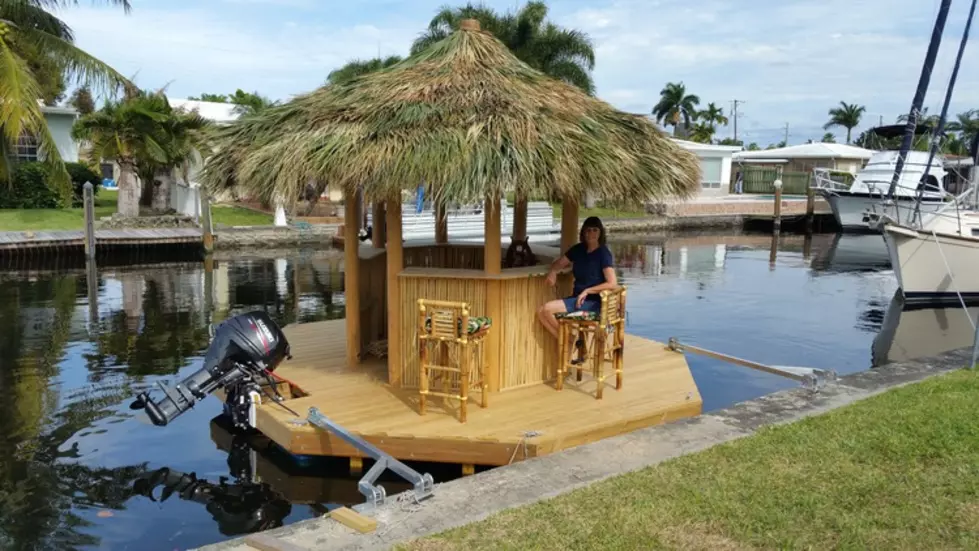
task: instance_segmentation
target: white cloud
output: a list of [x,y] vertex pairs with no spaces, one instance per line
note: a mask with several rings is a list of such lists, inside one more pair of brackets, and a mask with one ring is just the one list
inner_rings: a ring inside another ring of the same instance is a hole
[[[790,142],[820,137],[827,110],[842,100],[867,105],[866,126],[876,124],[880,115],[889,123],[910,105],[936,12],[936,0],[756,0],[748,3],[725,0],[574,0],[551,3],[551,17],[562,25],[587,31],[595,45],[597,58],[594,76],[600,97],[627,111],[648,113],[666,81],[683,81],[690,91],[729,110],[733,98],[745,101],[738,127],[763,144],[781,139],[785,122],[790,124]],[[404,53],[445,0],[363,0],[346,4],[301,0],[224,0],[179,7],[169,4],[135,8],[128,17],[118,9],[81,7],[59,11],[75,31],[79,45],[129,75],[138,73],[138,83],[147,87],[167,84],[174,96],[249,89],[280,99],[320,86],[329,72],[351,59]],[[967,8],[965,4],[952,8],[942,50],[926,103],[934,113],[939,110]],[[972,71],[977,54],[967,50],[951,112],[979,106],[979,75]],[[490,3],[498,10],[514,9],[513,0],[495,0]]]

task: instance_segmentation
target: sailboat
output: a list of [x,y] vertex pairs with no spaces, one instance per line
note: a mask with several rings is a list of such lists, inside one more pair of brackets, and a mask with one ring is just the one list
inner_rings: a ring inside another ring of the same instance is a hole
[[[896,217],[886,213],[877,220],[877,226],[882,228],[884,238],[900,290],[907,301],[943,302],[950,299],[964,304],[966,300],[979,299],[979,211],[976,207],[976,194],[979,189],[979,170],[972,166],[972,186],[964,193],[934,212],[922,212],[920,193],[913,209],[907,209]],[[892,196],[903,167],[902,159],[906,158],[938,48],[951,0],[942,0],[916,94],[911,109],[899,159],[889,189]],[[976,7],[976,0],[972,0],[971,6],[935,135],[942,133],[953,89]],[[971,158],[979,162],[979,136],[974,136],[971,146]],[[933,139],[930,151],[931,159],[936,153],[937,141]]]

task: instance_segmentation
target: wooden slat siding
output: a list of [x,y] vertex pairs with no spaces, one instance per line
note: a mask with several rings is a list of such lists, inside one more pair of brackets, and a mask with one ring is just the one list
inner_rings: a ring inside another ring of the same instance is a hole
[[[417,414],[417,390],[394,389],[385,383],[387,369],[384,361],[366,360],[357,371],[346,370],[342,319],[284,327],[295,358],[282,364],[276,372],[305,389],[310,395],[289,400],[287,404],[302,415],[313,405],[341,425],[401,460],[501,465],[549,453],[642,428],[701,414],[702,400],[683,355],[667,350],[664,344],[628,334],[623,388],[618,391],[608,382],[602,400],[594,399],[595,384],[587,374],[582,384],[569,379],[560,393],[550,384],[534,384],[493,395],[486,410],[471,403],[466,424],[458,422],[457,404],[429,398],[426,416]],[[336,437],[310,426],[292,423],[294,416],[271,402],[258,407],[258,429],[292,453],[362,458],[362,454]],[[524,439],[526,431],[540,431],[540,436]]]

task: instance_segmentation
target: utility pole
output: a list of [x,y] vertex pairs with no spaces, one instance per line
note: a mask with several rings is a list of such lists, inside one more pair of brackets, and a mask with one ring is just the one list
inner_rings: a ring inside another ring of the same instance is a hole
[[786,146],[788,145],[789,129],[789,124],[788,121],[785,125],[784,142]]
[[733,106],[732,110],[734,139],[736,142],[738,139],[737,124],[739,112],[738,111],[738,105],[746,102],[743,100],[734,99],[732,102]]

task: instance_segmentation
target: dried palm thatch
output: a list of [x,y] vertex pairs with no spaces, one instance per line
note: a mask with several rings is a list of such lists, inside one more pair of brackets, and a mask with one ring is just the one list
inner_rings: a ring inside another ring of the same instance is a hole
[[218,130],[215,155],[209,159],[200,181],[213,192],[231,186],[266,200],[294,201],[312,179],[340,186],[348,195],[362,185],[367,201],[394,199],[424,183],[429,199],[469,203],[515,191],[531,197],[555,197],[576,202],[586,189],[607,200],[621,203],[690,196],[699,185],[700,169],[696,156],[680,147],[645,117],[620,111],[524,64],[493,36],[478,29],[478,22],[468,20],[460,31],[393,66],[340,84],[328,85]]

